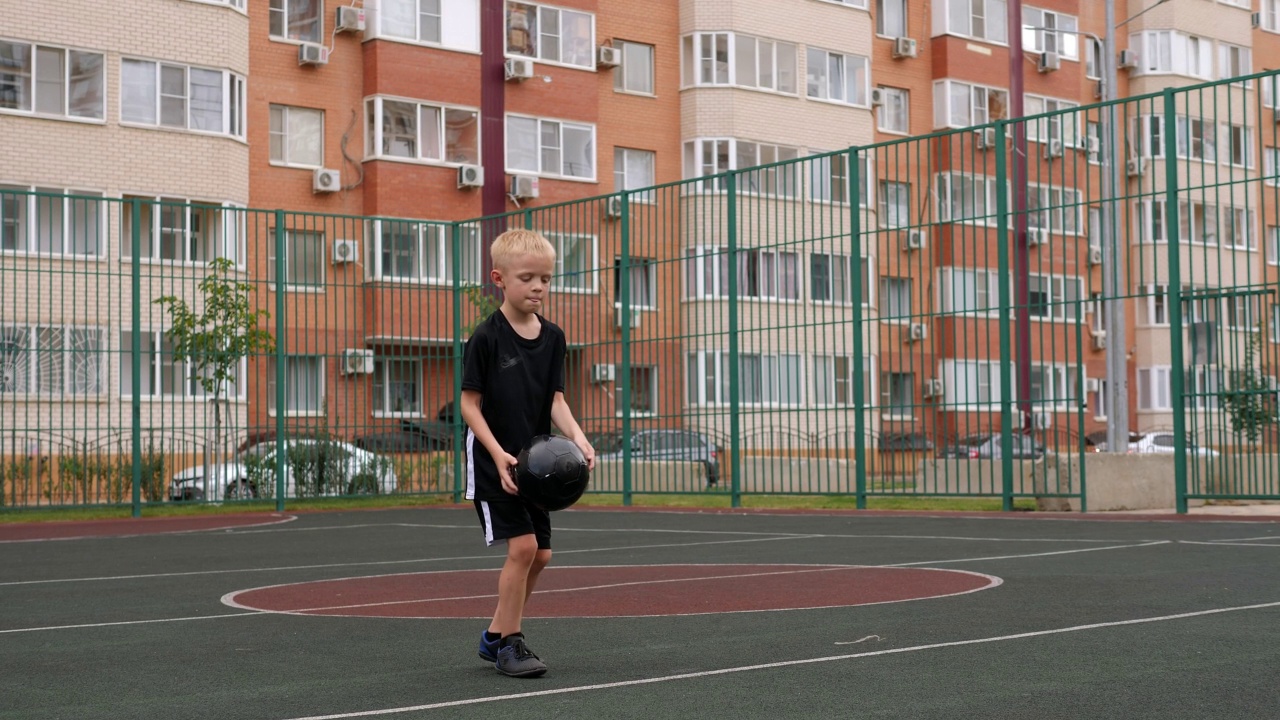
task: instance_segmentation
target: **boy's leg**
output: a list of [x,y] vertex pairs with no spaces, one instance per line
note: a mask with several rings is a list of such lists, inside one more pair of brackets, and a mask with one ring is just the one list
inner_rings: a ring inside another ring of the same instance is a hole
[[504,637],[520,632],[525,602],[532,591],[531,580],[536,579],[536,573],[532,573],[539,553],[535,536],[531,534],[507,539],[508,555],[499,577],[497,606],[489,631]]

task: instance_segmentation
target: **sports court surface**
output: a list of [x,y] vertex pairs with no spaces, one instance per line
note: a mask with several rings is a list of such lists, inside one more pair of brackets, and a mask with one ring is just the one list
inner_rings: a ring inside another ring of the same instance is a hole
[[478,636],[492,611],[501,551],[484,548],[470,507],[0,526],[0,718],[134,719],[465,718],[1280,718],[1280,518],[1046,516],[573,510],[555,514],[555,558],[529,604],[524,633],[551,671],[534,681],[505,678],[475,655]]

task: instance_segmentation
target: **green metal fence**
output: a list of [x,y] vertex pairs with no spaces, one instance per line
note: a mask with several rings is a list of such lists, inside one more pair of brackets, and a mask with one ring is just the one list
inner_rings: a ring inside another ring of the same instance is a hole
[[[591,493],[724,495],[783,494],[900,495],[988,496],[1086,505],[1086,471],[1106,434],[1109,399],[1128,398],[1135,438],[1122,452],[1172,454],[1180,510],[1191,499],[1280,497],[1275,378],[1280,345],[1276,77],[1265,74],[1011,120],[1002,119],[1008,97],[985,96],[986,125],[802,157],[794,149],[732,139],[696,139],[684,144],[687,181],[462,222],[266,211],[162,197],[117,198],[0,186],[0,496],[5,507],[233,501],[394,492],[462,497],[464,428],[458,413],[462,348],[470,330],[496,302],[487,280],[486,242],[508,226],[539,228],[557,246],[557,275],[546,313],[570,338],[566,395],[601,456]],[[1108,385],[1106,353],[1123,353],[1126,372]],[[1107,327],[1102,307],[1123,307],[1126,333]]]

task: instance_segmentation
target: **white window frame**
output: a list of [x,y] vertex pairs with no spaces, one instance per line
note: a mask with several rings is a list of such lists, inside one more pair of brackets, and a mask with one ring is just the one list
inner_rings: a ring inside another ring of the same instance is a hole
[[956,359],[941,360],[939,377],[942,381],[944,403],[960,412],[999,410],[1002,401],[1000,366],[1000,360]]
[[[630,276],[628,286],[630,296],[628,308],[632,310],[657,310],[657,282],[656,273],[659,261],[654,258],[632,256],[629,261],[628,268]],[[621,308],[621,287],[622,257],[614,257],[614,308]]]
[[[622,64],[614,70],[614,91],[620,93],[652,96],[656,95],[656,78],[655,45],[617,39],[611,41],[614,47],[622,53]],[[641,69],[637,71],[637,63]],[[641,76],[637,77],[638,72]]]
[[[1084,280],[1078,276],[1072,276],[1052,274],[1032,273],[1028,275],[1028,285],[1038,284],[1047,292],[1047,300],[1044,306],[1044,314],[1036,314],[1038,309],[1033,301],[1028,301],[1028,314],[1033,321],[1050,322],[1074,322],[1083,317],[1083,305],[1086,300]],[[1075,287],[1074,298],[1069,290],[1071,286]]]
[[[509,174],[531,174],[568,181],[593,183],[596,181],[598,161],[596,154],[597,130],[596,125],[555,119],[508,113],[505,119],[505,167]],[[512,163],[512,143],[514,134],[511,130],[513,122],[535,122],[534,135],[538,146],[531,151],[537,162],[536,167],[515,167]],[[585,159],[590,162],[589,175],[565,173],[569,160],[565,152],[566,130],[576,133],[589,132],[590,139],[586,146],[588,155]],[[545,131],[549,125],[554,125],[558,148],[544,145],[547,136]],[[559,152],[559,167],[553,168],[544,167],[547,153],[553,151]]]
[[[328,259],[328,242],[323,229],[286,228],[283,232],[286,257],[284,271],[284,291],[289,292],[325,292]],[[275,241],[269,241],[268,246],[268,271],[267,280],[274,288],[277,275],[276,263],[280,261],[276,254]],[[297,278],[299,271],[291,260],[296,260],[300,254],[310,260],[303,266],[318,268],[319,278]],[[274,228],[269,236],[274,240]],[[299,247],[304,244],[311,247]]]
[[[853,256],[839,253],[809,252],[807,268],[809,281],[808,301],[816,305],[852,305],[852,295],[853,289],[852,272],[861,272],[861,306],[866,307],[874,306],[875,294],[873,264],[865,255],[858,257],[858,265],[856,271],[853,262]],[[826,279],[820,283],[816,264],[820,259],[826,263]]]
[[[286,379],[288,383],[291,364],[299,362],[316,363],[316,379],[320,382],[318,387],[308,388],[309,391],[316,391],[315,409],[301,409],[285,407],[284,417],[323,417],[327,394],[327,361],[324,355],[304,354],[289,354],[284,357]],[[279,411],[276,405],[276,386],[278,381],[277,362],[273,358],[267,362],[267,377],[268,415],[275,418]],[[290,401],[286,391],[286,404]]]
[[[478,0],[436,0],[434,9],[426,5],[433,0],[381,0],[376,6],[366,5],[368,15],[366,36],[391,41],[472,53],[480,53],[480,9]],[[392,27],[393,22],[407,22],[410,14],[414,28],[412,36]],[[439,39],[431,39],[426,18],[434,18],[439,32]],[[397,12],[401,15],[392,17]]]
[[[1007,119],[1009,110],[1009,95],[1007,89],[948,79],[934,80],[934,128],[954,128],[963,129],[1001,119]],[[959,104],[953,102],[954,96],[961,93],[967,95],[962,111]],[[999,104],[998,97],[1004,97],[1003,106]],[[993,118],[992,109],[998,110]]]
[[1171,366],[1150,366],[1137,368],[1136,372],[1137,408],[1138,412],[1156,412],[1172,410]]
[[[810,46],[806,50],[806,99],[858,107],[869,107],[869,96],[871,84],[869,57],[827,50]],[[843,77],[843,82],[835,82],[830,69],[835,63]],[[821,73],[821,78],[814,74],[815,62]]]
[[[0,87],[18,94],[14,107],[0,106],[0,112],[80,122],[99,123],[105,122],[106,112],[106,58],[103,53],[42,43],[36,43],[0,38],[0,45],[25,46],[28,65],[25,71],[9,70],[4,73],[4,82]],[[40,58],[42,51],[60,53],[61,71],[57,90],[59,109],[54,111],[40,109],[45,94],[53,90],[43,90],[46,80],[41,78],[42,62]],[[92,76],[88,76],[90,83],[81,85],[85,80],[72,76],[72,55],[89,56],[97,60],[96,84],[92,82]],[[77,91],[91,97],[96,94],[96,106],[88,113],[73,111],[73,105]],[[20,103],[25,85],[25,107]]]
[[1047,229],[1054,234],[1069,236],[1077,236],[1081,234],[1082,224],[1083,193],[1075,188],[1034,184],[1029,184],[1027,193],[1028,205],[1027,212],[1028,226],[1032,228]]
[[1267,237],[1266,264],[1273,266],[1280,266],[1280,226],[1271,225],[1267,229]]
[[1246,124],[1222,123],[1223,145],[1220,160],[1222,164],[1234,167],[1250,169],[1254,168],[1254,141],[1255,133],[1253,128]]
[[1039,375],[1042,395],[1040,399],[1031,398],[1035,409],[1058,412],[1072,410],[1080,404],[1080,386],[1077,385],[1078,367],[1072,364],[1056,363],[1031,363],[1030,370],[1033,380],[1031,384],[1034,388],[1036,376]]
[[[24,397],[75,400],[98,398],[106,395],[109,380],[107,362],[109,352],[106,327],[78,325],[52,323],[38,324],[0,321],[0,367],[13,363],[12,368],[13,378],[17,379],[19,371],[27,373],[25,391],[11,390],[0,387],[0,398]],[[71,348],[70,337],[73,332],[97,335],[96,349],[78,351]],[[57,373],[57,389],[40,387],[48,383],[43,373],[51,369]],[[42,333],[61,338],[55,344],[41,348]],[[76,355],[82,356],[77,365]]]
[[[1006,3],[1002,0],[937,0],[933,5],[933,35],[953,35],[998,45],[1008,45],[1008,28]],[[982,24],[982,28],[977,28],[978,21]]]
[[614,177],[614,192],[629,190],[628,201],[650,204],[656,202],[656,192],[653,188],[656,184],[656,151],[615,146],[613,171]]
[[[901,37],[909,37],[909,13],[907,0],[876,0],[875,17],[876,27],[875,31],[878,36],[894,38]],[[887,20],[893,20],[896,27],[888,27]]]
[[[324,0],[268,0],[268,35],[271,40],[298,43],[323,43],[325,16]],[[305,23],[312,29],[303,36],[300,32],[296,36],[290,24],[291,10],[302,9],[309,9],[315,7],[314,17],[306,19]],[[277,33],[277,20],[279,29]]]
[[[118,121],[124,126],[183,131],[200,134],[225,136],[243,140],[245,123],[245,78],[231,71],[125,56],[120,61],[121,84]],[[216,131],[192,127],[195,111],[192,107],[193,90],[192,70],[220,75],[221,128]],[[136,66],[141,72],[151,65],[150,120],[126,118],[126,106],[130,95],[149,88],[140,88],[131,91],[124,78],[126,64]],[[180,70],[183,74],[183,95],[165,94],[164,89],[163,70]],[[183,121],[181,125],[165,121],[163,104],[166,98],[172,100],[181,100],[183,108]]]
[[[879,287],[879,321],[886,324],[905,325],[910,324],[914,319],[914,286],[913,279],[910,275],[892,276],[881,274],[878,281]],[[904,313],[900,307],[896,313],[890,306],[895,296],[900,300],[905,298],[906,306]],[[890,284],[897,284],[896,288],[891,291]]]
[[[466,164],[480,164],[482,144],[479,109],[470,107],[427,103],[407,98],[388,96],[373,96],[365,100],[365,115],[366,159],[373,159],[456,167]],[[470,115],[469,125],[474,126],[475,147],[471,148],[449,143],[449,126],[450,114]],[[413,107],[412,128],[392,128],[393,118],[388,115],[387,103]],[[390,153],[390,143],[397,142],[412,144],[412,155]],[[434,114],[434,137],[427,137],[424,119]],[[438,150],[438,154],[430,155],[424,151],[433,143]]]
[[[848,355],[813,355],[812,362],[813,391],[811,406],[819,408],[856,408],[856,400],[854,390],[854,375],[860,365],[863,378],[863,399],[877,398],[875,383],[875,356],[864,356],[860,363]],[[842,364],[844,372],[840,372]]]
[[[106,258],[110,233],[108,222],[108,205],[102,193],[86,190],[0,184],[0,255],[55,257],[79,260],[102,260]],[[81,240],[74,231],[80,226],[90,225],[97,229],[96,239],[92,239],[93,252],[76,252],[75,244]],[[56,227],[56,236],[52,231],[41,235],[41,229]]]
[[882,92],[883,102],[876,111],[877,129],[882,132],[894,134],[909,135],[910,131],[910,93],[908,89],[883,86],[879,88]]
[[1130,139],[1130,153],[1135,152],[1143,158],[1163,158],[1165,153],[1165,136],[1164,117],[1159,115],[1142,115],[1132,119],[1130,130],[1133,135]]
[[[131,200],[135,198],[141,201],[143,222],[149,218],[150,235],[144,238],[144,244],[140,251],[140,262],[205,266],[214,258],[226,258],[243,270],[246,247],[246,212],[243,206],[227,203],[186,198],[125,192],[121,206],[121,262],[132,262]],[[168,258],[161,257],[165,232],[182,232],[182,257]],[[213,245],[212,257],[208,259],[192,259],[193,236],[197,232],[201,233],[194,239]],[[219,222],[217,227],[194,230],[193,218],[200,217],[202,222],[204,212],[214,213]],[[166,212],[182,212],[181,225],[170,227],[164,225]],[[151,246],[151,253],[141,254],[148,240]],[[211,232],[215,234],[211,239],[206,235]]]
[[[324,110],[319,109],[273,104],[269,104],[269,163],[276,166],[310,168],[321,168],[324,163],[324,137],[325,131]],[[314,152],[320,162],[307,162],[295,160],[292,152],[295,142],[302,142],[297,136],[301,132],[290,119],[295,115],[305,118],[318,119],[318,134],[314,139],[317,145]],[[277,118],[282,125],[276,128]],[[276,147],[277,141],[279,145],[279,154]]]
[[[389,356],[374,354],[374,371],[371,378],[371,393],[370,404],[372,416],[376,418],[417,418],[423,416],[423,390],[424,382],[423,363],[421,358],[408,356]],[[399,368],[407,367],[413,378],[413,389],[412,410],[391,410],[393,400],[400,400],[392,394],[393,386],[403,385],[405,381],[391,378],[392,365]]]
[[1262,152],[1263,166],[1263,183],[1268,186],[1275,187],[1280,186],[1280,147],[1264,147]]
[[[938,222],[951,222],[994,227],[998,225],[997,208],[997,194],[1000,185],[995,177],[954,172],[936,174],[934,186],[937,200]],[[982,186],[981,201],[982,207],[975,206],[969,209],[961,208],[961,213],[956,217],[954,198],[958,196],[962,202],[966,196],[972,196],[976,203],[980,199],[976,189],[969,194],[962,188],[957,188],[957,183],[971,183]]]
[[[697,87],[734,87],[795,96],[799,91],[798,73],[799,69],[798,46],[793,43],[730,32],[716,31],[685,34],[681,41],[681,89]],[[741,71],[748,67],[754,77],[740,77]]]
[[1044,143],[1053,140],[1060,140],[1065,148],[1081,147],[1080,119],[1083,113],[1070,111],[1080,107],[1078,103],[1061,99],[1028,94],[1024,96],[1024,116],[1032,116],[1063,111],[1059,114],[1048,117],[1040,117],[1027,123],[1027,141]]
[[[880,392],[878,400],[882,419],[891,420],[914,420],[917,403],[916,372],[901,372],[894,370],[884,370],[882,367],[878,381]],[[904,385],[909,391],[908,405],[894,403],[894,388],[901,390]],[[901,382],[904,377],[906,382]],[[908,411],[903,414],[902,410]]]
[[1165,200],[1161,198],[1148,198],[1134,201],[1133,218],[1136,227],[1132,236],[1135,243],[1143,244],[1163,244],[1168,242],[1168,224],[1170,220]]
[[1275,33],[1280,33],[1280,0],[1260,0],[1260,28],[1265,31]]
[[[459,226],[458,240],[464,254],[459,260],[462,276],[456,283],[453,276],[453,224],[407,219],[380,219],[370,222],[368,269],[368,278],[381,282],[415,283],[453,287],[475,286],[481,284],[482,243],[478,226],[469,224]],[[410,244],[402,247],[388,245],[388,238],[396,234],[396,230]]]
[[[1074,15],[1028,6],[1023,6],[1022,41],[1024,51],[1035,53],[1056,52],[1061,58],[1072,61],[1079,61],[1078,18]],[[1050,37],[1055,42],[1049,43]],[[1048,30],[1037,28],[1053,28]]]
[[[599,272],[598,267],[599,239],[597,235],[578,233],[566,233],[545,230],[541,232],[555,247],[556,253],[553,283],[556,293],[593,294],[597,292]],[[567,268],[567,262],[577,254],[570,251],[584,241],[588,242],[589,246],[586,256],[581,259],[581,267]]]
[[[190,360],[177,361],[173,359],[173,351],[164,352],[165,340],[170,330],[145,328],[141,332],[140,347],[142,356],[139,360],[142,364],[141,373],[150,375],[150,391],[140,395],[141,400],[196,400],[208,397],[196,374],[194,363]],[[132,400],[135,394],[125,384],[131,382],[132,358],[131,329],[121,329],[118,336],[120,340],[119,356],[120,384],[120,396],[122,400]],[[235,370],[236,378],[231,383],[230,392],[224,392],[221,399],[236,402],[243,402],[246,398],[247,358],[241,357],[237,362]],[[171,384],[178,385],[178,392],[167,392],[164,381],[166,365],[176,370]]]
[[1172,30],[1147,30],[1130,34],[1129,46],[1138,53],[1138,65],[1133,72],[1137,76],[1172,74],[1203,79],[1214,79],[1213,42],[1209,39]]
[[[632,375],[629,386],[630,390],[627,397],[628,407],[624,408],[619,405],[615,411],[615,417],[623,417],[625,413],[631,417],[656,417],[660,414],[659,401],[661,395],[659,391],[659,366],[652,364],[633,364],[628,367]],[[645,384],[644,394],[650,401],[651,407],[647,409],[637,407],[635,403],[638,395],[636,391],[637,385],[637,374],[648,374]]]
[[[595,71],[596,39],[596,14],[577,9],[518,0],[507,0],[504,7],[505,53],[507,57],[525,57],[544,64]],[[532,52],[513,49],[511,41],[512,33],[520,28],[513,28],[513,5],[522,5],[533,9],[535,14],[535,27]],[[566,53],[565,41],[573,24],[582,22],[585,17],[590,29],[587,39],[577,38],[572,50],[573,60],[564,60]],[[554,16],[554,33],[545,28]],[[554,43],[554,54],[548,50],[547,41]]]
[[[830,152],[818,150],[811,150],[810,159],[805,162],[808,167],[808,197],[811,202],[849,205],[848,191],[849,187],[848,152]],[[874,175],[874,153],[869,152],[863,155],[864,167],[860,175],[862,183],[858,197],[858,207],[867,208],[869,199],[874,196],[876,179]]]
[[939,268],[938,299],[937,305],[943,312],[975,317],[995,317],[999,311],[999,275],[994,271],[986,268],[956,267],[947,266]]
[[1086,36],[1083,40],[1085,51],[1085,60],[1086,64],[1085,75],[1087,79],[1094,80],[1101,80],[1102,66],[1102,44],[1098,41],[1091,37]]
[[[1218,41],[1219,53],[1217,79],[1228,79],[1253,73],[1251,48]],[[1249,80],[1238,84],[1248,89],[1253,85]]]
[[[685,179],[699,181],[682,184],[685,192],[727,192],[727,177],[722,174],[732,170],[747,170],[763,163],[786,163],[765,169],[740,173],[736,176],[738,193],[751,193],[767,196],[793,198],[799,196],[801,167],[800,162],[788,162],[800,158],[800,148],[731,138],[695,138],[684,142],[683,162]],[[742,167],[744,159],[749,159],[751,164]],[[698,178],[719,175],[706,180]]]
[[879,180],[877,191],[877,216],[879,228],[892,229],[909,227],[913,224],[911,220],[911,183],[901,181]]
[[[746,350],[739,353],[739,405],[746,407],[800,407],[804,405],[805,383],[803,354],[763,352]],[[729,352],[725,350],[704,350],[685,353],[685,400],[688,406],[724,406],[731,404],[729,381]],[[716,391],[714,397],[707,397],[707,379]],[[785,373],[784,368],[788,363],[795,371],[794,376]],[[752,364],[758,365],[758,373],[748,369]],[[753,379],[759,379],[759,385],[751,384]],[[757,392],[759,397],[750,397]]]

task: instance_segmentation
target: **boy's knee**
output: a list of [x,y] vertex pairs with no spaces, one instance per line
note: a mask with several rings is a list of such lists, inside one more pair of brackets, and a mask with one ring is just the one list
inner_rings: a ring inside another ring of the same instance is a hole
[[551,562],[552,552],[550,549],[538,549],[534,558],[534,565],[540,568],[547,566]]
[[537,546],[537,541],[535,536],[531,534],[508,539],[507,543],[508,549],[508,557],[513,560],[528,564],[535,562],[540,552]]

